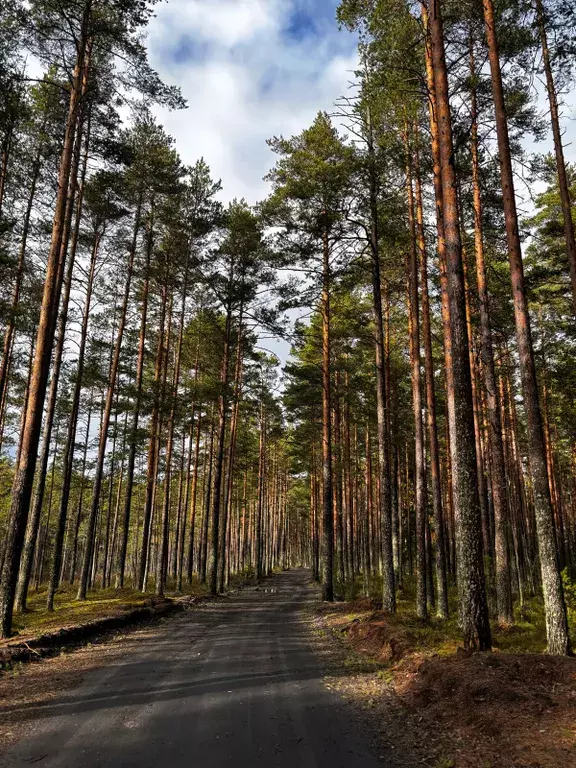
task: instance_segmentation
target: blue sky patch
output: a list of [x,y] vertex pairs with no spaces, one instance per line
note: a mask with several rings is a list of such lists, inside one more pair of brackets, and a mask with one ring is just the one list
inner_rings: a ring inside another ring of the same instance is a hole
[[171,59],[178,64],[183,64],[189,62],[200,62],[204,61],[209,57],[211,47],[209,43],[201,40],[195,39],[189,34],[185,34],[180,36],[177,40],[173,41],[169,48],[169,54]]
[[291,41],[300,42],[310,37],[316,36],[319,32],[314,19],[307,10],[296,5],[291,13],[290,13],[282,30],[282,34],[284,38]]

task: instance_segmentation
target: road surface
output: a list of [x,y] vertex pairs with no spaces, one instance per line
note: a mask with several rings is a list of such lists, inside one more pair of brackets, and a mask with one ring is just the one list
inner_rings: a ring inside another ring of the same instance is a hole
[[218,768],[226,766],[237,768],[377,768],[382,765],[363,730],[350,716],[349,707],[323,685],[321,667],[308,645],[307,628],[298,617],[302,603],[319,598],[305,570],[288,571],[264,582],[260,588],[249,588],[166,621],[152,638],[144,641],[138,651],[86,675],[81,685],[50,702],[40,719],[31,723],[29,733],[0,760],[1,768],[123,768]]

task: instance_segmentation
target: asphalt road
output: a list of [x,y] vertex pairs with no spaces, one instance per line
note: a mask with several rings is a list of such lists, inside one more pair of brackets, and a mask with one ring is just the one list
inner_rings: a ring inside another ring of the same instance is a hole
[[307,629],[297,616],[302,602],[319,599],[306,571],[295,570],[278,575],[258,589],[251,588],[166,621],[154,637],[142,643],[138,651],[88,674],[80,686],[53,700],[27,734],[0,762],[2,768],[19,768],[32,765],[44,768],[217,768],[228,765],[237,768],[376,768],[381,765],[366,736],[338,695],[323,687],[321,667],[308,644]]

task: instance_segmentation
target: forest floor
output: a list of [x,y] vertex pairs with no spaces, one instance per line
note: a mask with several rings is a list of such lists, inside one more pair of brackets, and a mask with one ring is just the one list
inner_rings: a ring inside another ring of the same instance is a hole
[[576,768],[576,659],[546,656],[543,618],[537,605],[531,606],[518,625],[506,630],[495,628],[493,653],[466,654],[461,647],[456,619],[420,621],[414,617],[412,595],[405,595],[399,601],[397,616],[386,617],[371,598],[332,604],[323,603],[317,610],[315,625],[319,645],[331,662],[328,683],[363,709],[380,734],[383,748],[395,753],[409,753],[423,764],[437,768]]

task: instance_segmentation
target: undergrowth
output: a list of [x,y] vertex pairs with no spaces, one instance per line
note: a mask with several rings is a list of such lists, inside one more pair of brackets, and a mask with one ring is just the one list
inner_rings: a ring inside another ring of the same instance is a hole
[[[144,592],[128,587],[121,589],[111,588],[90,590],[85,601],[76,601],[77,587],[73,585],[64,585],[57,593],[55,599],[55,610],[51,612],[46,611],[46,589],[31,590],[28,599],[26,612],[15,614],[13,628],[16,633],[27,636],[45,633],[63,627],[86,623],[125,612],[149,604],[154,597],[154,593],[150,591]],[[186,585],[182,592],[177,593],[173,590],[166,590],[166,597],[188,595],[201,596],[207,594],[207,587],[194,580],[191,585]]]
[[[46,611],[46,590],[44,586],[37,590],[30,590],[27,603],[27,612],[14,615],[13,630],[18,635],[28,637],[49,632],[64,627],[82,624],[120,614],[149,604],[156,598],[153,591],[142,592],[130,587],[119,589],[113,588],[89,590],[87,599],[83,601],[76,600],[77,585],[65,584],[59,589],[55,597],[54,612]],[[209,594],[208,586],[194,578],[191,584],[184,584],[182,591],[177,592],[173,580],[168,581],[165,596],[169,598],[188,596],[204,597]],[[255,574],[248,569],[230,577],[229,590],[255,581]]]
[[[449,588],[449,616],[448,620],[438,619],[434,606],[429,606],[429,617],[425,620],[418,618],[415,613],[415,580],[405,577],[402,588],[397,591],[397,613],[386,618],[391,628],[404,632],[409,638],[414,649],[427,653],[447,656],[456,652],[461,643],[461,634],[458,621],[458,601],[456,588],[453,584]],[[546,648],[546,634],[544,608],[541,595],[534,595],[524,601],[522,608],[516,607],[514,625],[507,627],[500,626],[492,615],[492,639],[494,648],[508,653],[543,653]],[[367,618],[371,611],[381,608],[382,579],[377,576],[367,580],[360,576],[352,583],[347,583],[345,587],[340,584],[336,584],[336,594],[344,597],[351,609],[347,616],[350,622]],[[576,585],[564,571],[563,578],[571,635],[576,637]],[[489,595],[491,611],[495,608],[493,596]]]

